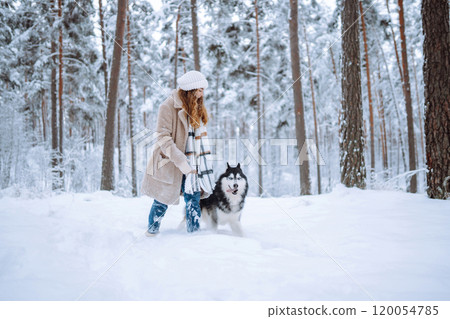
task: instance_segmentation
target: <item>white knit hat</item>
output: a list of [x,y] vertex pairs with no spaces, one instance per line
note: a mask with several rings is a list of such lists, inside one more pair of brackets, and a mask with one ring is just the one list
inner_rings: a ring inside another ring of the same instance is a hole
[[189,71],[179,78],[178,81],[179,86],[182,90],[187,91],[200,88],[204,88],[204,89],[208,88],[208,83],[205,77],[201,72],[195,71]]

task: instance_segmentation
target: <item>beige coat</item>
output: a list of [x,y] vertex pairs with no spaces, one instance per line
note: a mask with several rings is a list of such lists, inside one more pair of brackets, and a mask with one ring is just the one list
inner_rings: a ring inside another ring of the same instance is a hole
[[170,96],[161,104],[158,115],[156,131],[159,134],[152,153],[149,159],[142,183],[141,188],[141,193],[149,196],[167,205],[179,204],[181,185],[183,174],[187,174],[194,169],[189,164],[185,152],[188,130],[187,115],[182,108],[182,103],[179,97],[176,89],[173,89]]

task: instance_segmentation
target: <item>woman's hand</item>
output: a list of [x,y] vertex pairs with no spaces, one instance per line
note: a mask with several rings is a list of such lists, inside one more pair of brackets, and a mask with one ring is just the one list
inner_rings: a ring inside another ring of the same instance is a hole
[[195,169],[191,171],[188,173],[194,174],[198,174],[197,170]]

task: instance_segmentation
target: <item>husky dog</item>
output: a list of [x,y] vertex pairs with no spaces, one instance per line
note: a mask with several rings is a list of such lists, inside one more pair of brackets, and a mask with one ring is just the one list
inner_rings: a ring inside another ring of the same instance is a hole
[[201,214],[202,218],[210,228],[217,229],[218,224],[222,225],[229,223],[233,233],[239,236],[243,236],[243,232],[241,226],[240,219],[245,200],[248,190],[247,178],[241,169],[239,162],[236,167],[231,167],[227,162],[227,169],[219,178],[215,186],[212,194],[207,198],[200,200]]

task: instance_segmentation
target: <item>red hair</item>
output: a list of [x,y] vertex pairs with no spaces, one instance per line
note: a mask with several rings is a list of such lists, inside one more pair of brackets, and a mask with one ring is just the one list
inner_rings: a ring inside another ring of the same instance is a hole
[[185,111],[188,115],[189,121],[192,127],[196,129],[199,127],[201,122],[206,125],[208,121],[208,116],[206,108],[203,102],[203,96],[198,99],[195,95],[196,89],[185,91],[179,88],[178,94],[182,102],[182,106]]

